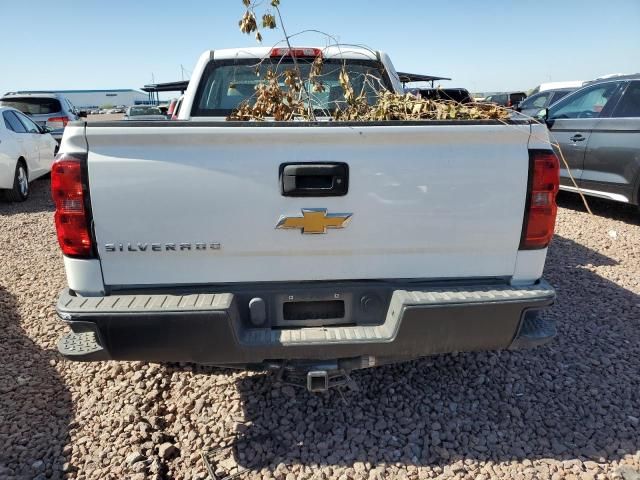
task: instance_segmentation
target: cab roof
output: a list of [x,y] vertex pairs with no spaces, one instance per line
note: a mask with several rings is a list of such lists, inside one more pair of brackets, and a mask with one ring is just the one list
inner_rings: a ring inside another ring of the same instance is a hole
[[[321,47],[297,46],[292,46],[291,49],[317,49],[321,51],[323,58],[356,59],[375,60],[379,59],[380,52],[362,47],[358,46],[344,45]],[[256,47],[210,50],[208,51],[210,59],[221,60],[225,60],[238,58],[243,59],[261,59],[270,57],[272,50],[276,49],[281,50],[287,50],[288,46],[279,46],[275,47]]]

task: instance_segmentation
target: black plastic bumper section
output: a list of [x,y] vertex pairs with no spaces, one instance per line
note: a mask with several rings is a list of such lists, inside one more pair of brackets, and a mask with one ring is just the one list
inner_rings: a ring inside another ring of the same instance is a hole
[[548,342],[555,334],[555,324],[549,319],[538,315],[539,310],[552,304],[556,294],[545,281],[531,286],[486,285],[465,287],[436,287],[426,290],[393,290],[385,321],[379,325],[340,325],[323,327],[261,328],[252,326],[240,315],[236,297],[230,293],[202,293],[186,295],[113,295],[102,297],[77,297],[66,289],[60,296],[57,306],[58,315],[69,324],[72,331],[60,340],[58,348],[66,358],[83,361],[106,360],[184,361],[215,364],[255,364],[275,360],[324,360],[365,356],[392,358],[412,358],[441,353],[533,347]]
[[[59,352],[67,358],[72,360],[85,361],[97,361],[110,359],[108,352],[102,347],[102,343],[99,338],[97,330],[94,323],[90,322],[77,322],[74,326],[74,330],[60,338],[58,345]],[[84,332],[81,324],[86,323]]]

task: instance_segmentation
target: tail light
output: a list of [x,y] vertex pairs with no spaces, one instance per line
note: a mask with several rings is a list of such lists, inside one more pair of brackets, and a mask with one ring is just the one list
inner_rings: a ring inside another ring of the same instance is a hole
[[59,244],[64,254],[70,256],[87,258],[92,256],[92,243],[89,228],[89,222],[87,195],[82,178],[82,165],[80,159],[67,154],[60,154],[52,165],[51,178],[52,195],[55,205],[55,222]]
[[294,57],[317,57],[322,55],[322,50],[318,48],[272,48],[270,55],[272,57],[281,57],[285,56]]
[[69,118],[65,116],[60,116],[62,117],[52,117],[48,118],[47,123],[62,123],[63,127],[67,127],[66,126],[69,121]]
[[519,249],[539,249],[547,247],[553,236],[557,211],[556,196],[559,189],[559,162],[552,150],[530,150],[530,182],[523,228],[523,233]]

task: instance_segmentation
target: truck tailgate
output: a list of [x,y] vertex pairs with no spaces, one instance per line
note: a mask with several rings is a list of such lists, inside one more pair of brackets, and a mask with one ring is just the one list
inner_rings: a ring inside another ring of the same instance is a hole
[[[96,241],[105,284],[115,286],[355,279],[507,277],[513,275],[522,228],[529,168],[528,151],[529,126],[490,124],[442,124],[378,126],[218,124],[166,122],[124,126],[120,123],[86,127],[89,183]],[[283,197],[279,176],[282,163],[341,162],[349,165],[348,192],[345,196]],[[351,214],[349,223],[340,229],[328,228],[325,234],[303,234],[301,229],[275,229],[281,217],[302,217],[302,209],[326,209],[326,214]]]

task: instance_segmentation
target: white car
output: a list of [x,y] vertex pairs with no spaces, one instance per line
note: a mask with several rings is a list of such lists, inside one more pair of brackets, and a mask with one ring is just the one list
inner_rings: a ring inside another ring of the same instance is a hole
[[132,106],[127,109],[124,116],[124,120],[167,120],[167,116],[163,114],[159,107],[155,106],[142,105],[138,106]]
[[39,126],[26,116],[16,109],[8,107],[0,107],[0,193],[4,193],[4,197],[10,201],[25,201],[29,195],[29,182],[50,172],[57,147],[57,143],[47,130]]

